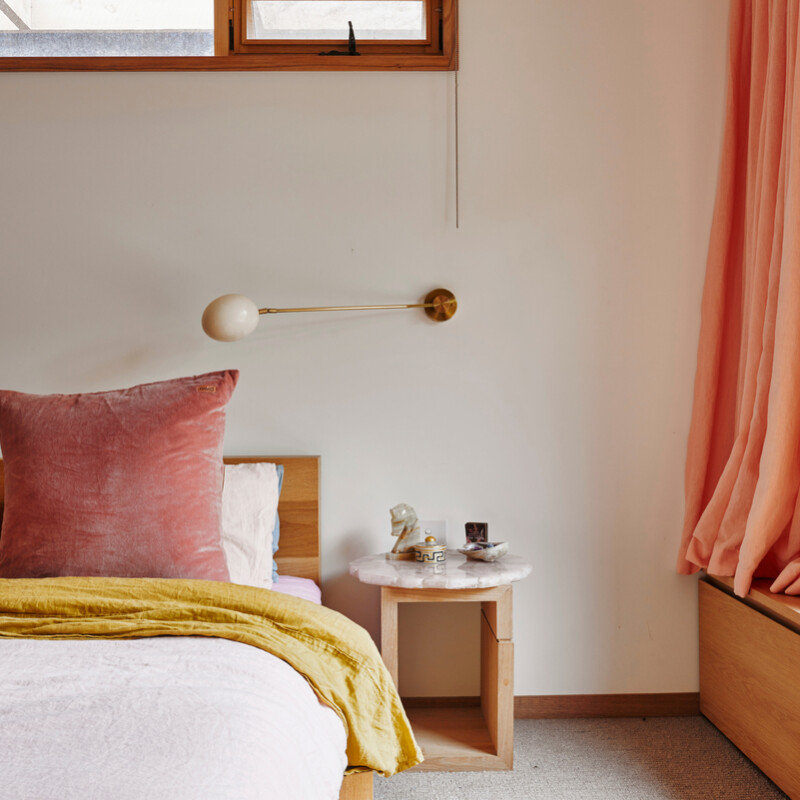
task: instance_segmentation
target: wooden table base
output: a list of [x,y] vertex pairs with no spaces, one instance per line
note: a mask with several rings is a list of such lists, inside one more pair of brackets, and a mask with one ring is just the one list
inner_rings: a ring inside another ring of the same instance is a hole
[[505,770],[513,768],[513,653],[512,630],[512,586],[507,584],[485,589],[411,589],[383,586],[381,594],[381,650],[384,661],[396,685],[398,681],[398,605],[405,602],[480,602],[482,607],[481,622],[481,691],[480,706],[413,708],[407,710],[412,727],[425,756],[425,761],[413,769],[436,771]]

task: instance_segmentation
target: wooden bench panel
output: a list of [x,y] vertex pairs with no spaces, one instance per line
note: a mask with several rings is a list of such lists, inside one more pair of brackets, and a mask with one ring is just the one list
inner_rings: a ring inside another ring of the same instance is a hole
[[700,711],[785,792],[794,798],[800,798],[800,687],[800,635],[792,629],[704,580],[699,585],[700,657]]

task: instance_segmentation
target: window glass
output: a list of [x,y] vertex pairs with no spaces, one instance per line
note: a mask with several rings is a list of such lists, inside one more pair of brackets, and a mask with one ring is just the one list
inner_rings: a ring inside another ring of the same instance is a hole
[[248,40],[343,40],[348,38],[348,23],[352,22],[357,40],[403,40],[418,41],[426,39],[425,3],[421,0],[248,0]]
[[0,71],[173,70],[449,70],[457,68],[457,0],[0,0]]
[[214,0],[0,0],[0,56],[127,56],[214,55]]

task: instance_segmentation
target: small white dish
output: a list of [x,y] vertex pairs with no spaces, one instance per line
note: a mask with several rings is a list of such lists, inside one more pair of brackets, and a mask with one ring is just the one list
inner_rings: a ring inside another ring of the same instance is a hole
[[458,552],[472,559],[485,561],[489,562],[494,561],[506,554],[508,550],[508,542],[498,542],[496,543],[487,543],[483,545],[472,543],[458,549]]

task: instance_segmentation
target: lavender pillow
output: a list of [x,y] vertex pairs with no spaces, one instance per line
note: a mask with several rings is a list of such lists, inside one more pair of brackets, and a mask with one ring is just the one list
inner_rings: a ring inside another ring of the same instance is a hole
[[69,395],[36,395],[0,390],[0,447],[5,464],[5,508],[0,546],[0,578],[19,578],[75,575],[96,576],[190,578],[228,581],[229,576],[221,541],[222,445],[226,405],[236,385],[239,373],[234,370],[142,385],[117,391]]

